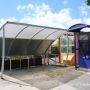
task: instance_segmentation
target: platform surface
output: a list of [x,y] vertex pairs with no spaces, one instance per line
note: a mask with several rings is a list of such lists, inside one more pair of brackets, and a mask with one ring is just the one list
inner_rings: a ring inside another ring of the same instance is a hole
[[[4,79],[1,79],[0,77],[0,90],[41,90],[37,88],[32,86],[31,85],[26,83],[19,80],[6,75],[4,75]],[[1,76],[1,72],[0,74]]]
[[90,71],[80,70],[75,70],[74,67],[63,67],[49,66],[45,67],[47,66],[43,67],[38,67],[30,68],[30,71],[27,71],[27,69],[16,70],[12,70],[11,75],[9,71],[6,71],[4,77],[7,80],[0,79],[0,90],[90,90]]

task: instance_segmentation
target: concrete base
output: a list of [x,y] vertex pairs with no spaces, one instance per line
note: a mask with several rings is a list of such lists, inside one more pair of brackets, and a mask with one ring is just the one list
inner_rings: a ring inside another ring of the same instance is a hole
[[[10,77],[6,75],[3,76],[4,79],[1,79],[0,77],[0,90],[40,90],[38,88],[34,87],[29,84],[26,83],[14,78]],[[0,74],[1,76],[1,72]]]

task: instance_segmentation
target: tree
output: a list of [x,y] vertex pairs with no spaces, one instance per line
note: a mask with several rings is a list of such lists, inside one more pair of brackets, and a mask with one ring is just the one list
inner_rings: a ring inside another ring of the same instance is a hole
[[90,0],[86,0],[87,5],[90,5]]

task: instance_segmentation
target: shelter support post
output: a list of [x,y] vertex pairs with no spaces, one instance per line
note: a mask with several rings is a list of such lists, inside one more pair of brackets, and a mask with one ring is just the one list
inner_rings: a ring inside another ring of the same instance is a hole
[[58,39],[58,52],[59,60],[59,64],[61,61],[61,51],[60,40],[60,36]]
[[47,63],[49,66],[49,57],[47,52]]
[[3,25],[3,31],[2,44],[2,60],[1,73],[1,79],[3,79],[4,68],[4,64],[5,60],[4,62],[5,58],[5,30]]
[[78,37],[79,33],[77,31],[76,36],[76,64],[78,69],[78,67],[79,55],[79,35]]
[[68,60],[69,50],[69,42],[68,31],[67,34],[67,55],[66,60],[66,64],[68,64]]
[[45,55],[43,55],[44,62],[44,66],[46,64],[45,61]]
[[21,57],[19,61],[20,61],[20,70],[21,68]]
[[10,73],[11,75],[11,71],[12,63],[11,61],[12,61],[10,57]]
[[42,62],[44,66],[45,64],[45,55],[44,54],[40,55],[42,56]]
[[28,61],[28,71],[29,69],[29,57],[27,57]]
[[55,66],[56,64],[56,53],[55,55]]
[[75,50],[75,68],[77,71],[78,66],[79,54],[79,45],[78,38],[79,40],[78,33],[79,32],[75,32],[74,35],[74,39],[75,47],[74,52]]

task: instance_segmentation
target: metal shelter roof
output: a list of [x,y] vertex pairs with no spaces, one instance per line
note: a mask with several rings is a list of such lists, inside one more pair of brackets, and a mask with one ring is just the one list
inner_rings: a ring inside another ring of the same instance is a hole
[[[55,40],[66,32],[68,32],[65,29],[57,28],[43,26],[28,24],[23,23],[9,22],[9,21],[5,23],[0,29],[0,36],[2,39],[3,35],[3,31],[6,31],[4,32],[5,34],[5,50],[6,48],[5,52],[6,56],[11,55],[28,55],[37,54],[41,54],[46,52],[48,48],[54,40]],[[0,45],[2,42],[2,40],[0,40]],[[0,51],[2,48],[3,47],[0,47]],[[1,56],[1,52],[0,54]]]
[[72,26],[67,30],[70,32],[79,32],[81,29],[86,28],[90,28],[90,25],[82,24],[76,24]]

